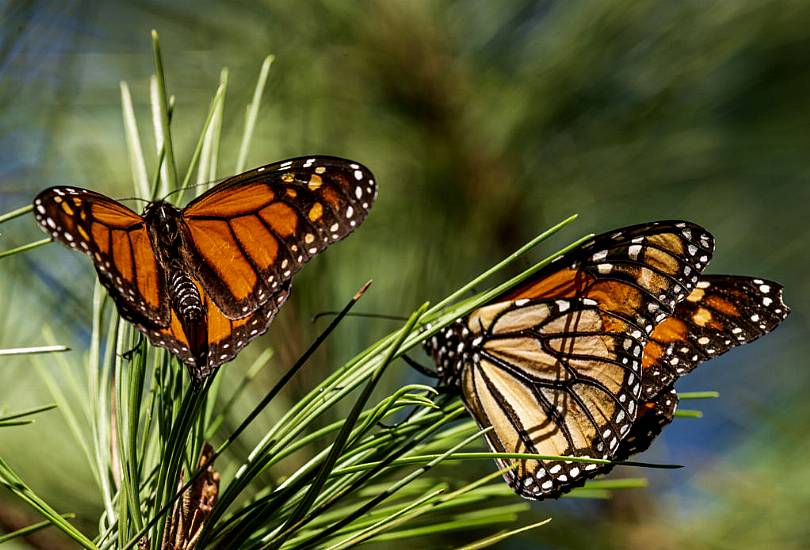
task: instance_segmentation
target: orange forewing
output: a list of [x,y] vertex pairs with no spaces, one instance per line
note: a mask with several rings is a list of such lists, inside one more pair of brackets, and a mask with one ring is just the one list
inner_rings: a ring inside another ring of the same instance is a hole
[[[372,174],[361,165],[329,157],[312,157],[295,159],[259,168],[226,181],[193,201],[183,211],[183,218],[188,231],[188,242],[196,277],[226,317],[236,319],[255,311],[309,260],[330,244],[348,235],[365,217],[376,196],[376,186]],[[217,260],[224,257],[230,259],[226,264]]]

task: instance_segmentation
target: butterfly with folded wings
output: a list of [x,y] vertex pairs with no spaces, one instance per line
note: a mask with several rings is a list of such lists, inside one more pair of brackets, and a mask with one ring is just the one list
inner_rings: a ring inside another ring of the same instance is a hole
[[223,181],[181,209],[165,201],[149,202],[142,215],[99,193],[64,185],[43,190],[33,201],[35,217],[42,229],[58,242],[89,255],[101,281],[113,299],[121,316],[135,325],[155,345],[167,349],[187,365],[193,380],[198,385],[222,363],[232,360],[246,344],[264,332],[290,294],[292,276],[312,257],[353,231],[364,220],[378,192],[371,171],[354,161],[333,157],[319,156],[296,158],[264,166]]
[[[492,428],[485,436],[492,451],[618,460],[645,449],[673,417],[678,398],[671,384],[705,360],[772,330],[790,312],[781,299],[781,286],[763,280],[731,276],[702,276],[714,250],[714,239],[704,228],[686,221],[662,221],[627,227],[594,237],[532,276],[529,280],[470,313],[425,341],[426,352],[435,360],[440,387],[460,393],[466,407],[481,428]],[[518,495],[531,499],[555,498],[610,469],[610,465],[561,460],[495,459],[500,468],[512,467],[503,476]]]

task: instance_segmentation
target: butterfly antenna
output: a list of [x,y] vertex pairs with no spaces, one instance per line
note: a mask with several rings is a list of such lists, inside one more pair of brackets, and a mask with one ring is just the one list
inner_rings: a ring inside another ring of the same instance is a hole
[[[362,312],[355,313],[350,313],[345,316],[354,317],[372,318],[399,321],[408,321],[407,317],[392,315],[372,313]],[[312,323],[317,322],[320,318],[340,314],[340,311],[322,311],[312,317]]]
[[166,200],[173,195],[186,190],[195,188],[200,187],[205,187],[214,185],[220,183],[227,178],[222,178],[222,179],[192,184],[187,185],[174,190],[168,193],[163,197],[159,200]]
[[117,202],[134,201],[138,201],[146,203],[147,203],[151,202],[147,199],[145,199],[138,197],[126,197],[117,199],[119,201]]
[[408,365],[418,372],[430,378],[438,379],[438,373],[434,370],[426,367],[422,365],[404,353],[401,357]]

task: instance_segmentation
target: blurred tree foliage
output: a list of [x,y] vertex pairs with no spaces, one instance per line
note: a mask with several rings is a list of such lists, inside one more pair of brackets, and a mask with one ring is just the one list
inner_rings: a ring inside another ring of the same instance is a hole
[[[503,547],[594,548],[801,547],[810,534],[802,513],[810,504],[810,466],[807,461],[808,317],[807,205],[810,198],[810,2],[788,0],[719,2],[644,0],[566,1],[344,1],[119,2],[14,0],[4,5],[0,41],[0,206],[4,212],[24,204],[45,186],[68,183],[94,188],[115,196],[131,195],[131,179],[121,121],[118,82],[125,79],[132,86],[140,121],[148,121],[149,28],[161,32],[169,89],[177,98],[173,122],[178,159],[187,161],[223,66],[230,68],[220,177],[232,172],[245,107],[263,55],[276,54],[249,165],[315,152],[353,157],[376,171],[381,197],[361,231],[314,261],[297,278],[292,300],[266,337],[244,352],[253,356],[265,345],[275,345],[279,367],[288,364],[315,335],[309,316],[342,303],[365,278],[375,278],[365,309],[400,314],[425,299],[439,298],[547,226],[573,212],[580,212],[579,233],[660,218],[686,218],[705,225],[717,236],[718,249],[710,271],[760,275],[782,282],[794,314],[778,332],[693,374],[679,389],[718,389],[722,399],[702,405],[705,419],[677,421],[650,452],[651,458],[686,464],[686,471],[651,477],[651,487],[602,504],[540,503],[537,511],[555,516],[551,525]],[[0,348],[42,343],[42,325],[49,322],[58,341],[80,350],[86,345],[93,275],[89,262],[54,245],[0,263]],[[86,468],[56,414],[32,427],[0,434],[0,449],[43,496],[84,518],[93,518],[98,506]],[[347,322],[298,383],[303,387],[386,331],[382,321]],[[46,401],[47,389],[28,365],[7,360],[0,364],[1,406]],[[26,218],[3,227],[2,250],[41,237]],[[245,410],[275,375],[265,371],[246,400]],[[0,507],[0,528],[13,525],[21,510]],[[249,358],[224,367],[221,376],[236,379]],[[141,128],[146,150],[155,151],[148,128]],[[402,366],[398,383],[418,377]]]

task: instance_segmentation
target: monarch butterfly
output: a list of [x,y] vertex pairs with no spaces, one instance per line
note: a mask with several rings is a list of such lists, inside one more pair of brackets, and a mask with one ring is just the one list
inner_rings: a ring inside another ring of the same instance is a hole
[[[781,301],[781,288],[773,283],[737,277],[700,277],[713,252],[714,238],[702,227],[685,221],[663,221],[633,226],[599,235],[550,264],[526,282],[467,315],[425,342],[426,351],[435,360],[440,387],[460,392],[464,404],[481,428],[493,428],[485,436],[492,451],[608,459],[617,459],[645,449],[672,416],[678,402],[670,383],[705,359],[752,339],[773,328],[789,311]],[[495,459],[501,469],[513,466],[503,476],[518,495],[531,499],[555,497],[610,469],[609,465],[553,460]]]
[[311,258],[352,231],[364,220],[378,192],[370,170],[350,160],[323,156],[295,158],[264,166],[225,180],[180,209],[164,201],[149,203],[141,216],[100,193],[72,187],[52,187],[41,192],[33,201],[36,221],[52,238],[91,257],[100,280],[116,304],[121,316],[135,325],[154,345],[166,348],[188,366],[193,381],[198,385],[222,363],[232,360],[247,343],[264,332],[289,295],[292,276]]

